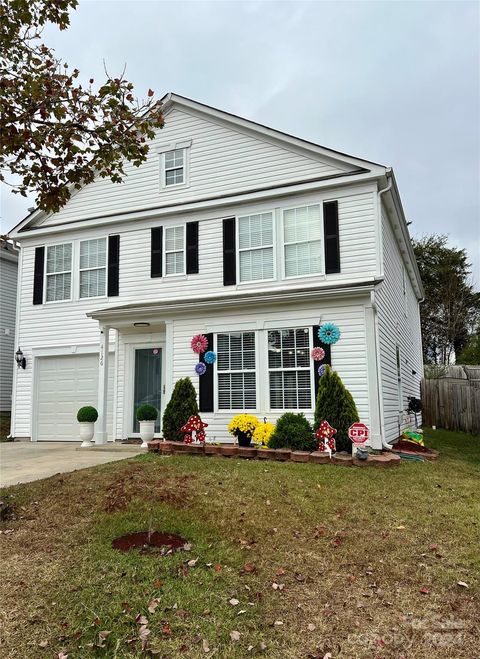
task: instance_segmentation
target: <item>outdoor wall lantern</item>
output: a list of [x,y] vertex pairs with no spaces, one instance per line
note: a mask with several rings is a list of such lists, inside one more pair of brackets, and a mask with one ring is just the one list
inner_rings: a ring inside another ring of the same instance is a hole
[[18,368],[26,369],[26,359],[20,347],[19,347],[15,354],[15,358]]

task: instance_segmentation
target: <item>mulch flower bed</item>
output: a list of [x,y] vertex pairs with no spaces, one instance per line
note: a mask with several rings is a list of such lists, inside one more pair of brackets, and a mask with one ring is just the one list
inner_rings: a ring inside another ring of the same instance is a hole
[[411,442],[403,440],[399,440],[398,442],[394,444],[392,448],[394,453],[399,454],[404,454],[409,456],[413,456],[418,455],[428,460],[433,461],[438,458],[438,452],[434,450],[421,445]]
[[400,456],[392,452],[386,452],[379,455],[370,454],[365,461],[359,460],[346,453],[337,453],[330,456],[328,452],[315,452],[311,453],[300,451],[291,451],[287,449],[258,449],[254,447],[238,447],[237,445],[224,443],[220,445],[208,444],[186,444],[179,442],[171,442],[159,440],[154,440],[148,444],[148,451],[165,455],[178,454],[189,454],[207,456],[211,455],[227,457],[255,459],[262,459],[320,464],[332,464],[345,466],[376,467],[390,468],[400,465]]

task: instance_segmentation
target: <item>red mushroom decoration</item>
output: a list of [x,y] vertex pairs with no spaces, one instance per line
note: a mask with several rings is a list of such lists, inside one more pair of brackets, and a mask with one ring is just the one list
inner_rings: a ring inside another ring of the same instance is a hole
[[327,420],[325,420],[320,423],[320,425],[315,434],[315,437],[319,440],[318,451],[327,451],[331,453],[336,451],[336,445],[334,435],[336,434],[337,430],[330,425]]
[[193,434],[195,433],[195,440],[204,443],[206,436],[204,428],[208,427],[208,424],[202,421],[199,415],[191,415],[186,424],[180,429],[180,432],[184,433],[184,443],[191,444],[193,441]]

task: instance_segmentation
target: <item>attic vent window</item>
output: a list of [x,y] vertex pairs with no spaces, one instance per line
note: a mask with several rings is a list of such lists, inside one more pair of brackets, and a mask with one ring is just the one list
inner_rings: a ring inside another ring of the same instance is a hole
[[169,186],[183,184],[185,180],[185,149],[177,149],[166,152],[164,155],[165,159],[165,187]]

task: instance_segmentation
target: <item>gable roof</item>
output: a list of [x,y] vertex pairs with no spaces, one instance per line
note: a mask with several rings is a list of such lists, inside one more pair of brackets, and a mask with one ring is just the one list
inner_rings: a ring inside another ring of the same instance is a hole
[[217,119],[263,136],[272,138],[290,146],[298,146],[307,150],[314,154],[346,162],[358,168],[364,168],[370,171],[377,167],[385,169],[385,165],[353,156],[286,133],[254,121],[214,107],[175,93],[170,91],[161,100],[166,115],[172,106],[183,107],[191,111],[196,111]]
[[[259,123],[213,107],[175,93],[170,92],[161,99],[163,110],[166,116],[175,108],[201,117],[282,147],[285,149],[298,152],[312,159],[326,159],[342,171],[334,175],[313,177],[305,179],[304,183],[313,183],[328,179],[367,174],[385,175],[385,166],[331,149],[277,130]],[[37,208],[32,211],[19,223],[12,229],[11,234],[16,235],[39,228],[43,221],[52,215]],[[149,211],[176,206],[179,204],[166,202],[142,210]],[[88,220],[94,220],[109,216],[102,212],[101,216],[91,216]],[[202,199],[201,201],[213,201],[216,197]],[[296,181],[291,185],[297,185],[303,181]],[[262,187],[257,192],[261,192],[268,188]],[[111,216],[117,216],[118,212],[112,212]],[[271,189],[277,187],[272,184]],[[76,195],[80,190],[75,190]]]

